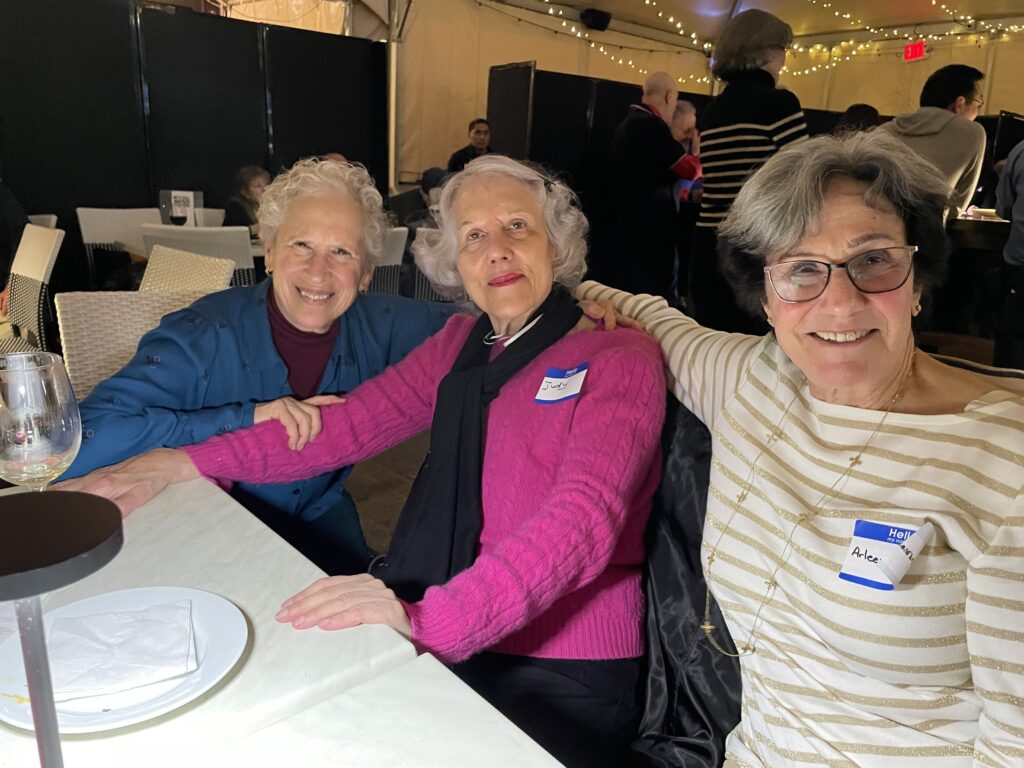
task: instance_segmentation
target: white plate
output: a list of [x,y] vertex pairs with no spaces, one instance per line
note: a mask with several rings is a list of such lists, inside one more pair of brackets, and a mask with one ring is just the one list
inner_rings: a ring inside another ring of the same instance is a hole
[[[44,624],[48,634],[55,618],[76,617],[112,612],[143,610],[154,605],[191,599],[198,667],[193,673],[119,694],[91,697],[57,704],[59,731],[64,734],[103,731],[139,723],[170,711],[198,697],[215,685],[232,670],[245,648],[249,629],[241,611],[230,602],[210,592],[182,587],[153,587],[122,590],[86,598],[44,614]],[[19,637],[17,632],[0,645],[0,720],[14,726],[31,730],[33,725]]]

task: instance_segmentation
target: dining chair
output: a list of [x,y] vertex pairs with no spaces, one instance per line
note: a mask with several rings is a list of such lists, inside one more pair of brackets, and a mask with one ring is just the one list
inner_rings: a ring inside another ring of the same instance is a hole
[[145,256],[145,251],[140,226],[147,223],[159,224],[161,220],[159,208],[132,208],[128,209],[86,208],[75,208],[87,259],[90,287],[96,287],[96,252],[107,251],[123,251]]
[[45,328],[47,319],[51,316],[49,300],[49,282],[59,249],[65,234],[63,230],[27,224],[12,263],[8,287],[8,317],[13,335],[0,339],[0,354],[36,351],[47,351]]
[[132,291],[104,291],[100,292],[67,292],[56,295],[56,308],[65,365],[77,399],[81,400],[89,394],[97,384],[113,375],[131,359],[143,334],[157,326],[163,316],[186,307],[205,294],[201,291],[189,291],[172,293]]
[[32,214],[28,216],[29,222],[38,226],[52,229],[57,227],[57,214]]
[[388,230],[385,237],[384,251],[380,260],[374,270],[372,279],[368,289],[369,292],[399,296],[399,281],[405,247],[408,237],[408,227],[395,227]]
[[235,269],[234,262],[227,259],[205,256],[156,244],[151,251],[139,290],[169,293],[188,291],[200,291],[204,293],[211,293],[229,288]]
[[222,226],[224,222],[226,209],[220,208],[199,208],[196,212],[198,226],[214,227],[218,227]]
[[161,245],[205,256],[228,259],[234,262],[235,270],[231,285],[252,285],[255,281],[255,271],[249,227],[182,227],[155,223],[142,225],[141,230],[145,253],[149,254],[155,245]]

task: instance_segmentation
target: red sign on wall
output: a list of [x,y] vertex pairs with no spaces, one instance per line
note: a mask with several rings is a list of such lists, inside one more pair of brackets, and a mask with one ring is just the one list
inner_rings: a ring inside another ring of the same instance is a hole
[[904,51],[903,58],[905,62],[913,61],[926,58],[926,46],[924,40],[904,45]]

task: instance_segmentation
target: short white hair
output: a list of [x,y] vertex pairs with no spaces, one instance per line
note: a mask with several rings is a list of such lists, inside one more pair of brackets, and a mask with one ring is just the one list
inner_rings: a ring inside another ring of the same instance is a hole
[[377,264],[383,251],[386,234],[390,226],[390,218],[383,208],[383,200],[367,170],[359,164],[313,158],[305,158],[297,162],[287,171],[282,173],[268,186],[261,199],[258,212],[261,237],[271,247],[275,245],[277,232],[289,206],[296,200],[338,194],[346,195],[360,206],[363,220],[363,267],[368,268]]
[[554,249],[552,268],[554,282],[571,289],[578,285],[586,270],[586,238],[589,225],[579,206],[575,193],[565,184],[542,169],[501,155],[487,154],[471,161],[464,170],[448,178],[443,184],[437,217],[439,230],[421,230],[413,246],[413,252],[419,268],[439,293],[456,301],[467,301],[468,297],[457,269],[457,259],[459,251],[458,232],[459,225],[452,212],[461,187],[471,178],[487,174],[508,176],[525,184],[534,192],[544,220],[547,236]]

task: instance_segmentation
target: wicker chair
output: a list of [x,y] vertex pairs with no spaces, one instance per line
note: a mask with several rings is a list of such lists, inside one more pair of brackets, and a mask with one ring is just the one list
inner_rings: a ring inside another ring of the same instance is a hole
[[201,292],[166,293],[130,291],[106,291],[102,292],[69,292],[56,295],[56,306],[66,369],[78,400],[86,397],[97,384],[114,374],[129,361],[135,352],[139,341],[146,332],[156,327],[163,316],[186,307],[205,294]]
[[408,237],[408,227],[394,227],[389,230],[385,239],[384,252],[380,262],[375,268],[371,282],[368,289],[369,292],[399,296],[399,281],[405,247]]
[[139,290],[168,293],[199,291],[205,293],[210,293],[226,289],[230,285],[235,269],[235,263],[227,259],[216,258],[156,245],[151,252]]
[[63,230],[27,224],[11,267],[8,289],[8,318],[12,327],[12,335],[0,340],[0,354],[47,350],[45,331],[46,319],[50,317],[49,291],[48,284],[64,234]]
[[231,285],[252,285],[255,281],[255,272],[250,235],[248,227],[180,227],[171,225],[151,224],[144,224],[141,228],[145,251],[148,255],[155,245],[162,245],[206,256],[229,259],[235,263],[235,273]]

